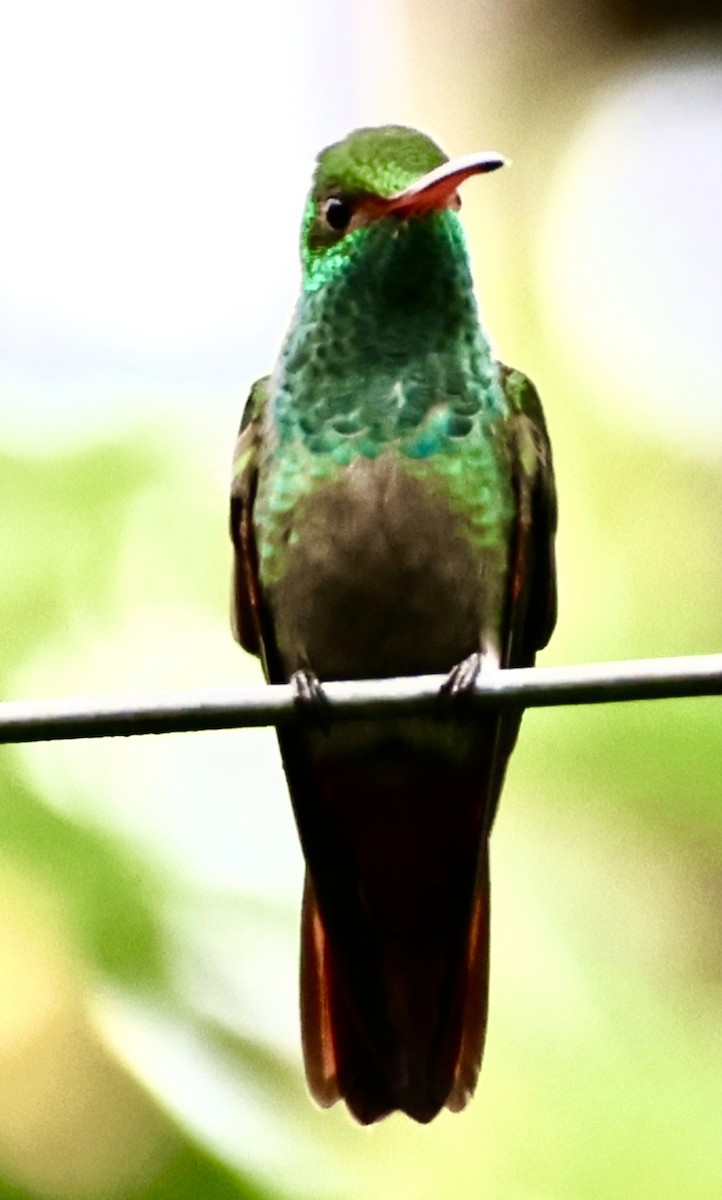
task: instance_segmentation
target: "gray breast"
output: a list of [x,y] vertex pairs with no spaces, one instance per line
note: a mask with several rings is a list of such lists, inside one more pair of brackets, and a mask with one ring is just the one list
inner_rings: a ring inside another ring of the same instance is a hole
[[441,492],[405,473],[401,462],[389,452],[374,459],[356,459],[338,479],[319,488],[289,513],[287,564],[282,579],[270,587],[268,597],[280,652],[287,673],[309,666],[321,679],[387,676],[445,671],[479,647],[480,637],[493,614],[498,620],[497,565],[471,546],[460,517],[453,513]]

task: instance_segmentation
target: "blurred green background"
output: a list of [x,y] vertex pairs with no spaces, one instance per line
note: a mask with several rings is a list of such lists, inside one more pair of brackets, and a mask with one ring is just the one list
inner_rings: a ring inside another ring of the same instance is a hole
[[[0,201],[0,668],[4,698],[260,682],[259,668],[232,643],[228,627],[227,477],[230,452],[247,385],[273,362],[297,288],[296,235],[314,153],[355,125],[399,120],[426,129],[452,154],[490,146],[513,159],[513,169],[466,187],[464,205],[483,309],[501,357],[529,372],[546,402],[561,496],[559,626],[545,663],[719,651],[722,523],[722,47],[718,4],[471,0],[301,0],[111,3],[29,1],[5,8],[0,29],[0,137],[4,179]],[[137,1200],[314,1197],[519,1200],[716,1199],[722,1194],[721,702],[709,699],[528,713],[493,837],[493,959],[490,1030],[480,1088],[468,1110],[420,1129],[399,1116],[362,1132],[339,1110],[321,1114],[306,1096],[300,1065],[296,985],[301,862],[271,731],[5,748],[0,755],[0,1199]]]

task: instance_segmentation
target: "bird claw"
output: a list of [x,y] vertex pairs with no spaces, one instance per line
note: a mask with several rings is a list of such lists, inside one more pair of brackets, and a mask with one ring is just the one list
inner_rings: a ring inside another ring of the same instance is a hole
[[476,681],[480,676],[483,663],[483,655],[480,650],[475,650],[475,654],[469,654],[468,658],[463,659],[452,668],[441,686],[441,695],[453,698],[460,696],[468,696],[470,691],[474,691]]
[[314,672],[307,668],[301,668],[292,674],[290,681],[292,689],[293,702],[302,719],[326,732],[330,729],[329,710],[329,701],[318,678]]
[[449,701],[453,702],[461,698],[469,696],[473,691],[482,669],[484,655],[478,651],[468,656],[454,666],[441,687],[439,694],[443,701]]

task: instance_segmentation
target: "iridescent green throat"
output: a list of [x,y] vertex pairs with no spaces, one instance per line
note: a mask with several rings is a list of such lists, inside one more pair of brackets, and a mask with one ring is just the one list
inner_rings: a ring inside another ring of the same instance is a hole
[[403,222],[389,216],[353,232],[320,254],[305,254],[304,288],[273,379],[272,392],[276,429],[281,443],[300,443],[312,454],[328,455],[341,467],[359,456],[375,457],[393,442],[402,454],[414,460],[435,453],[458,453],[466,439],[476,440],[489,420],[505,416],[506,404],[490,349],[480,326],[463,232],[456,213],[450,210]]

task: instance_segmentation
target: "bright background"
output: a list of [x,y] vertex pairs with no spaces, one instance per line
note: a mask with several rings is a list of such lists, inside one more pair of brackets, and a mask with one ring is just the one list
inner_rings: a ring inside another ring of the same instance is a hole
[[[719,651],[722,602],[722,46],[711,0],[676,6],[643,1],[297,0],[90,3],[29,0],[5,8],[0,25],[0,487],[0,670],[6,698],[259,682],[259,668],[232,643],[227,624],[230,555],[225,516],[230,453],[247,386],[273,362],[298,288],[297,229],[315,151],[358,124],[405,121],[433,133],[451,154],[489,147],[509,155],[514,168],[465,186],[464,207],[484,311],[501,357],[531,374],[545,399],[561,495],[559,628],[544,662]],[[711,699],[528,713],[495,830],[491,1019],[484,1073],[473,1105],[422,1130],[399,1116],[362,1132],[339,1110],[321,1114],[306,1097],[300,1066],[296,992],[300,858],[272,733],[265,731],[9,748],[0,753],[0,1200],[159,1200],[308,1197],[519,1200],[717,1200],[722,1193],[721,702]]]

